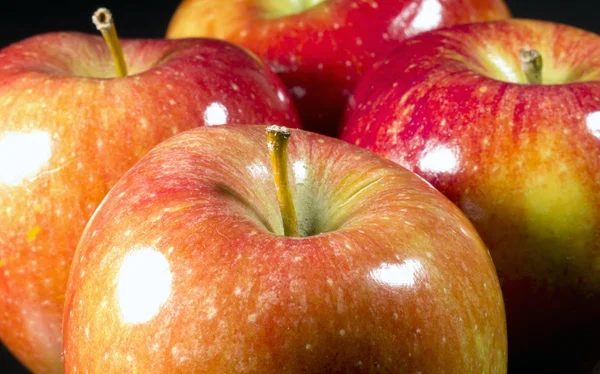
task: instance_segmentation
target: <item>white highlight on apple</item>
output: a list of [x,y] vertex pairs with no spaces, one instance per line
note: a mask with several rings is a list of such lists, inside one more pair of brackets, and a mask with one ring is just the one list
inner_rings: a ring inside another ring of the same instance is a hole
[[442,6],[438,0],[424,0],[421,5],[418,11],[411,24],[411,32],[418,33],[432,29],[437,28],[441,21],[442,17]]
[[34,176],[47,163],[51,156],[51,137],[49,133],[37,130],[28,133],[16,132],[6,132],[0,140],[0,183],[15,186],[21,183],[23,179]]
[[390,24],[387,32],[395,39],[401,37],[405,32],[407,36],[413,36],[424,31],[430,30],[438,27],[442,19],[442,14],[443,10],[439,0],[424,0],[417,9],[418,3],[413,3],[409,5],[399,14],[394,19]]
[[151,247],[144,247],[128,254],[125,258],[118,275],[117,293],[122,318],[124,322],[134,324],[147,322],[157,315],[161,307],[168,299],[171,293],[172,275],[168,261],[163,254]]
[[449,173],[457,171],[459,162],[458,151],[457,149],[453,149],[445,145],[438,145],[431,147],[428,146],[421,156],[417,165],[420,170],[424,172],[435,173]]
[[228,119],[228,112],[225,106],[218,102],[214,102],[209,104],[206,109],[204,113],[204,118],[205,124],[209,126],[226,124]]
[[395,263],[383,263],[377,268],[370,272],[371,277],[376,281],[391,287],[411,287],[415,282],[419,272],[422,272],[423,268],[421,262],[415,259],[409,259],[399,264]]
[[592,135],[598,138],[600,138],[600,111],[599,111],[588,114],[586,118],[586,124],[588,129]]
[[297,160],[292,165],[294,173],[296,183],[304,183],[306,179],[307,175],[307,171],[305,162],[301,160]]

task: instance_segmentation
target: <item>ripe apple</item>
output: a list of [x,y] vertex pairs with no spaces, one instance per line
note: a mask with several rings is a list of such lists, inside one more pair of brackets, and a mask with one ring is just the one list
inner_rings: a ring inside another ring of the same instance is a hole
[[[264,373],[438,372],[461,373],[505,373],[507,356],[503,300],[492,260],[467,218],[446,198],[416,175],[374,154],[335,139],[300,130],[291,132],[288,175],[285,149],[276,144],[269,144],[276,169],[271,171],[264,126],[228,126],[217,128],[200,128],[177,135],[159,145],[124,175],[103,201],[83,233],[72,265],[65,302],[64,327],[65,373],[218,373],[241,372]],[[295,210],[296,227],[283,225]],[[281,178],[276,191],[273,173]]]
[[[572,365],[565,357],[569,351],[583,359],[586,351],[588,363],[600,358],[600,318],[600,139],[600,36],[564,25],[524,20],[511,20],[454,27],[420,35],[404,43],[366,75],[358,86],[348,107],[341,138],[379,154],[421,175],[460,207],[477,228],[493,257],[503,289],[507,311],[510,357],[525,357],[529,363],[537,362],[534,372],[546,372],[537,364],[553,362],[553,358]],[[576,373],[575,367],[570,366],[561,372]],[[534,352],[540,353],[540,361],[534,361]]]
[[70,263],[82,230],[99,203],[118,178],[153,146],[176,133],[196,126],[261,122],[278,122],[294,127],[300,124],[285,88],[275,74],[241,49],[227,42],[212,40],[123,40],[122,47],[130,73],[127,77],[114,79],[114,64],[101,38],[79,33],[51,33],[30,38],[0,51],[0,223],[0,339],[34,373],[57,373],[62,371],[61,354],[61,331],[64,296]]
[[282,79],[291,93],[305,129],[332,136],[336,135],[346,101],[359,79],[377,60],[390,52],[399,41],[424,31],[454,24],[507,18],[511,15],[503,0],[372,0],[368,1],[346,0],[264,0],[234,1],[210,0],[185,0],[180,4],[169,25],[167,36],[173,38],[196,36],[209,36],[230,40],[251,50],[267,62]]

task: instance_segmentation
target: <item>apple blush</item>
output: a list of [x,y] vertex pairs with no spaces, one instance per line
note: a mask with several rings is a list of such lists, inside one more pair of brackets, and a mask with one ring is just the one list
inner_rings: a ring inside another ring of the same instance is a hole
[[230,126],[197,128],[172,137],[151,150],[116,183],[85,228],[73,259],[64,309],[64,356],[66,373],[360,373],[506,373],[507,351],[504,307],[499,283],[490,255],[467,218],[448,199],[416,175],[383,158],[342,141],[310,132],[277,126]]
[[525,20],[511,20],[452,27],[419,35],[403,43],[364,77],[350,100],[341,134],[343,140],[375,152],[419,174],[456,204],[473,223],[491,252],[502,286],[506,305],[511,369],[520,372],[590,373],[600,356],[600,189],[600,36],[565,25]]
[[62,320],[64,297],[71,260],[84,226],[108,191],[123,174],[155,145],[181,131],[200,126],[229,124],[275,122],[291,127],[299,126],[297,115],[283,85],[273,72],[242,49],[227,42],[207,39],[163,40],[118,40],[109,11],[101,10],[94,17],[108,41],[109,49],[99,37],[74,32],[50,33],[30,38],[0,50],[0,216],[0,339],[17,358],[36,374],[62,372]]
[[193,36],[204,36],[225,39],[248,48],[262,58],[284,82],[293,98],[305,129],[335,137],[348,98],[361,76],[372,67],[374,63],[392,51],[400,41],[425,31],[455,24],[510,18],[510,13],[503,0],[259,0],[237,1],[209,0],[183,0],[172,17],[167,33],[168,38],[183,38]]

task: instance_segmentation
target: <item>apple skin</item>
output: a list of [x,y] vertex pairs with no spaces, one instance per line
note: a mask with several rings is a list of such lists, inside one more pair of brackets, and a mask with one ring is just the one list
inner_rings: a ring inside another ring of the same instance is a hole
[[[599,333],[600,295],[600,196],[598,186],[600,169],[600,36],[563,25],[523,20],[512,20],[459,26],[420,35],[404,43],[366,75],[357,88],[347,109],[341,139],[377,153],[419,174],[461,208],[477,229],[490,251],[499,275],[506,304],[510,357],[521,358],[538,372],[556,372],[541,370],[540,362],[555,370],[555,359],[570,367],[561,372],[576,373],[575,360],[582,359],[593,365],[600,356]],[[549,84],[535,85],[525,84],[518,60],[519,48],[536,48],[544,58],[543,80]],[[568,351],[574,357],[572,362],[566,359]]]
[[237,1],[205,0],[185,0],[180,4],[169,25],[167,36],[173,38],[196,36],[207,36],[226,39],[250,49],[269,64],[290,90],[305,129],[335,137],[348,98],[359,79],[378,60],[392,51],[399,41],[428,30],[455,24],[509,18],[510,13],[503,0],[379,0],[367,1],[345,0],[327,0],[302,13],[288,16],[267,18],[261,12],[268,0]]
[[122,174],[156,144],[180,131],[209,124],[230,123],[274,122],[296,127],[299,123],[296,112],[280,80],[266,67],[239,48],[227,42],[212,40],[122,40],[131,76],[112,80],[114,65],[101,37],[75,33],[53,33],[34,37],[0,50],[0,215],[0,337],[9,349],[34,373],[62,373],[61,351],[63,303],[70,263],[81,233],[98,204]]
[[65,372],[214,373],[244,372],[261,373],[439,372],[442,368],[448,373],[506,373],[505,309],[492,260],[467,218],[446,198],[416,175],[376,155],[336,139],[293,129],[289,147],[290,179],[301,233],[314,235],[299,237],[280,236],[283,231],[263,126],[228,126],[190,130],[163,142],[126,173],[106,197],[84,231],[73,261],[65,303],[64,330]]

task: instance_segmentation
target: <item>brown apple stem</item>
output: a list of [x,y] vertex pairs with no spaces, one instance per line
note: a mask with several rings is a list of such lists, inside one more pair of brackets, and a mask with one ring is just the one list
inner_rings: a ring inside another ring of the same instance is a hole
[[521,64],[521,68],[526,77],[528,83],[533,84],[542,84],[542,72],[543,62],[541,54],[537,50],[533,49],[521,49],[519,52],[519,57]]
[[290,188],[288,174],[288,157],[287,148],[291,132],[287,128],[273,125],[266,128],[266,134],[277,192],[278,199],[283,223],[284,235],[296,237],[299,236],[297,217]]
[[109,48],[115,63],[116,71],[118,77],[124,77],[128,74],[123,52],[121,46],[111,12],[105,8],[100,8],[92,15],[92,20],[96,27],[101,33],[105,41]]

